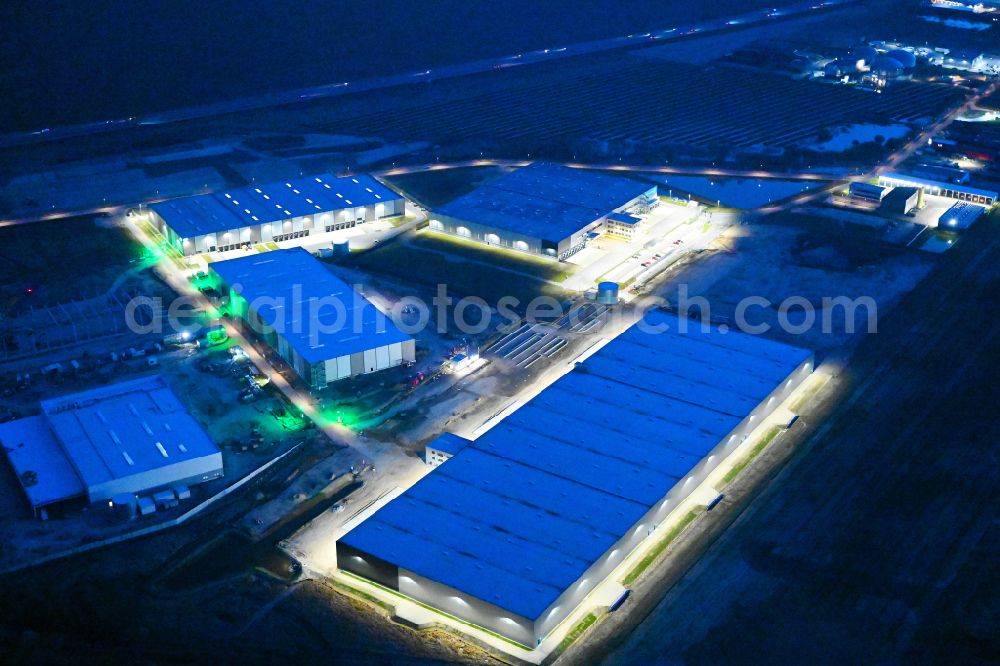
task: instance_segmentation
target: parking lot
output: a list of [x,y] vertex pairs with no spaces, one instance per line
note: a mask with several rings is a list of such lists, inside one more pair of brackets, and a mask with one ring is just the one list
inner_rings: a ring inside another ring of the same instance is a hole
[[664,259],[668,246],[675,247],[685,242],[682,237],[691,230],[686,226],[701,215],[702,210],[699,205],[681,206],[663,202],[648,213],[636,216],[643,220],[641,229],[635,237],[628,240],[606,234],[590,242],[584,250],[571,257],[567,262],[579,267],[579,271],[565,281],[566,288],[578,291],[586,291],[595,287],[598,282],[608,280],[625,283],[636,274],[659,260],[652,258],[657,255]]

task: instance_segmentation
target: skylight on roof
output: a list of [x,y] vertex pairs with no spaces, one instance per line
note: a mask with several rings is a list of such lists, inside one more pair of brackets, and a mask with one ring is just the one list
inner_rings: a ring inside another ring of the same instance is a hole
[[366,191],[370,193],[373,193],[373,190],[371,188],[365,187]]
[[324,184],[324,187],[328,189],[332,189],[331,188],[329,184]]
[[342,194],[338,193],[337,192],[336,196],[343,199],[344,198]]
[[255,191],[258,193],[262,193],[262,190],[259,188],[255,188]]
[[300,194],[300,191],[298,189],[294,189],[293,187],[293,193],[298,194]]
[[263,198],[266,200],[270,200],[270,199],[269,195],[265,194],[264,193]]
[[352,180],[354,183],[359,184],[359,182],[356,178],[352,178]]
[[312,199],[306,198],[306,202],[310,204],[312,204],[314,203]]
[[291,213],[287,210],[282,211],[287,215],[289,215],[290,217]]
[[322,183],[323,181],[319,178],[318,177],[314,180],[318,183]]
[[352,203],[349,199],[345,199],[345,202],[349,205],[353,205]]
[[231,194],[227,193],[225,193],[225,197],[229,199],[233,198],[232,197]]

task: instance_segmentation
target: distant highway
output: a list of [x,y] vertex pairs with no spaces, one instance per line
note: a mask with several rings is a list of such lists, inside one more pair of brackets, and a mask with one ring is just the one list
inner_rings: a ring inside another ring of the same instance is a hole
[[347,81],[202,105],[186,107],[139,117],[124,118],[0,135],[0,148],[24,144],[97,134],[146,125],[158,125],[331,97],[475,74],[629,47],[740,28],[807,14],[814,11],[855,4],[861,0],[808,0],[785,8],[765,8],[733,17],[714,19],[700,23],[666,28],[661,30],[543,49],[402,74],[367,79],[353,82]]
[[[640,173],[640,172],[685,175],[694,175],[817,181],[843,180],[843,176],[810,172],[792,172],[757,170],[724,169],[698,166],[680,167],[649,165],[627,165],[619,163],[601,164],[588,164],[576,162],[570,162],[563,165],[574,168]],[[81,209],[48,211],[34,215],[0,219],[0,227],[31,223],[79,216],[116,213],[128,208],[162,202],[176,197],[159,197],[136,202]],[[532,160],[478,159],[441,163],[437,162],[369,172],[376,176],[393,176],[458,168],[495,166],[510,167],[519,167],[529,165]]]
[[[596,163],[564,162],[563,165],[572,168],[626,172],[641,172],[686,175],[698,175],[793,180],[833,180],[840,176],[809,171],[801,172],[768,171],[760,169],[754,170],[745,170],[698,166],[684,167],[677,167],[654,165],[630,165],[619,163]],[[376,176],[395,176],[430,171],[458,168],[492,166],[519,167],[529,165],[533,160],[477,159],[473,160],[405,166],[372,172]]]

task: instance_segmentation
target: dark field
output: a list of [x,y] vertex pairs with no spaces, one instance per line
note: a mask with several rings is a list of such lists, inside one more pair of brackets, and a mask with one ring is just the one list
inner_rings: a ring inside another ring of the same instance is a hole
[[996,594],[1000,580],[998,420],[992,417],[1000,394],[994,379],[1000,352],[1000,321],[994,316],[1000,297],[998,217],[994,212],[988,222],[977,225],[956,248],[943,256],[940,266],[879,325],[879,333],[864,340],[854,361],[837,380],[840,390],[824,404],[812,406],[802,420],[819,428],[782,472],[668,593],[630,637],[592,636],[609,640],[607,664],[661,661],[690,664],[747,663],[995,663],[1000,656],[1000,599]]
[[717,0],[711,3],[693,3],[680,0],[593,0],[581,3],[564,0],[502,0],[490,3],[472,3],[460,0],[333,2],[306,0],[289,5],[261,0],[220,0],[208,3],[138,0],[126,3],[111,0],[34,4],[16,0],[0,5],[0,61],[19,65],[0,68],[0,132],[37,129],[70,123],[119,118],[283,90],[405,72],[578,42],[670,27],[680,21],[691,22],[750,11],[755,8],[787,5],[790,0]]
[[391,186],[411,199],[428,208],[433,209],[468,193],[487,182],[500,176],[510,170],[497,167],[467,167],[414,173],[387,177],[383,179]]
[[357,268],[377,276],[382,275],[394,278],[406,283],[423,285],[433,293],[438,284],[446,285],[449,294],[456,296],[478,296],[494,307],[502,296],[515,296],[522,305],[518,312],[535,296],[546,295],[561,299],[566,295],[555,283],[565,278],[571,266],[526,255],[522,258],[513,252],[497,250],[428,231],[419,234],[409,233],[389,244],[376,249],[353,255],[343,263],[346,267]]
[[101,225],[89,216],[23,225],[0,227],[0,291],[6,303],[39,306],[90,297],[109,288],[117,277],[130,268],[131,262],[140,258],[143,251],[121,228]]
[[458,81],[439,81],[422,92],[394,100],[391,109],[374,109],[348,104],[325,129],[397,139],[417,139],[482,142],[486,145],[564,148],[580,137],[611,143],[627,139],[651,146],[677,144],[705,146],[745,147],[760,143],[784,147],[817,135],[820,129],[850,122],[910,122],[939,112],[960,99],[963,92],[950,86],[898,83],[880,95],[860,90],[725,67],[706,67],[616,55],[594,59],[587,67],[539,66],[502,73],[506,80],[494,76]]

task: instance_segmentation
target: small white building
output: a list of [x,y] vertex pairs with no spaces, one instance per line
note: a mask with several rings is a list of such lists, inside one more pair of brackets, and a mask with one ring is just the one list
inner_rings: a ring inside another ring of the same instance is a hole
[[605,222],[605,230],[607,234],[629,240],[636,238],[641,234],[643,227],[643,221],[640,217],[626,213],[619,213],[615,212],[608,215]]
[[450,433],[445,433],[433,440],[425,448],[425,463],[432,467],[436,467],[453,457],[470,444],[470,441],[457,435]]

